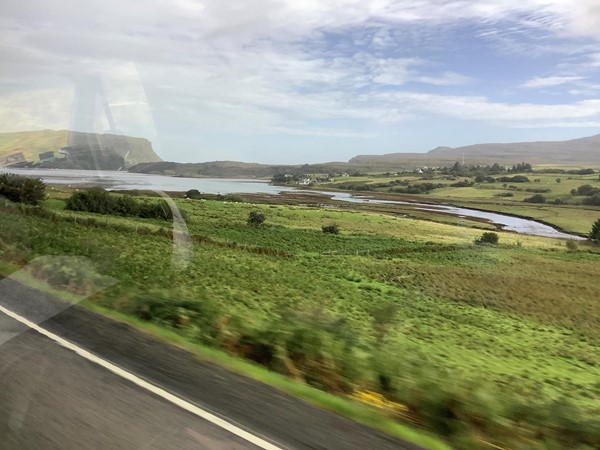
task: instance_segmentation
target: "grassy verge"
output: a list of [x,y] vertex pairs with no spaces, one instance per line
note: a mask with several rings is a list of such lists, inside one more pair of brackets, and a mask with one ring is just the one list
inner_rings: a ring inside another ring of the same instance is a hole
[[102,307],[90,301],[84,301],[81,305],[99,314],[130,325],[153,336],[191,352],[201,360],[210,362],[269,385],[312,404],[383,432],[389,435],[418,445],[426,449],[435,450],[446,450],[451,449],[448,445],[425,431],[411,428],[391,419],[374,409],[351,400],[327,393],[268,370],[257,364],[235,357],[220,350],[192,342],[177,333],[156,325],[110,309]]

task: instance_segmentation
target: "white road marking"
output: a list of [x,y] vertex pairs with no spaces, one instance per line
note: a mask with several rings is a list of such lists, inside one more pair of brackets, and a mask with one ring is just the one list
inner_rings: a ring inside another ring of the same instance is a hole
[[41,327],[22,316],[0,305],[0,312],[23,324],[84,358],[135,384],[140,387],[209,422],[243,439],[252,444],[265,450],[281,450],[281,448],[256,436],[225,420],[152,384],[98,356],[51,332]]

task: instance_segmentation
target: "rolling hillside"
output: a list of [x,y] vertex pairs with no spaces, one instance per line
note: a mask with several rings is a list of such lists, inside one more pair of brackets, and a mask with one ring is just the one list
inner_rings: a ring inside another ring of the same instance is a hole
[[363,155],[350,159],[349,164],[363,164],[379,166],[383,166],[403,164],[408,165],[448,165],[465,158],[465,162],[469,164],[488,164],[496,162],[507,164],[513,164],[525,161],[534,164],[554,164],[578,166],[583,165],[600,166],[600,135],[565,141],[546,141],[500,144],[479,144],[455,148],[445,147],[439,147],[426,153],[396,153],[381,155]]
[[162,159],[154,152],[151,142],[146,139],[119,135],[73,132],[65,130],[43,130],[39,131],[33,131],[6,133],[0,133],[0,159],[19,153],[23,155],[26,161],[38,163],[40,154],[49,151],[53,151],[57,157],[63,157],[56,152],[61,148],[71,145],[98,147],[112,150],[124,158],[128,166],[146,162],[158,162]]

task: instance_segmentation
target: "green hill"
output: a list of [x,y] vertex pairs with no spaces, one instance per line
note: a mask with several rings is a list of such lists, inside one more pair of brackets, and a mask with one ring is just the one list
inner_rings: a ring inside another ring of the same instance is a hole
[[445,147],[439,147],[426,153],[394,153],[382,155],[361,155],[350,160],[350,164],[367,164],[381,166],[395,165],[402,164],[407,166],[416,165],[450,165],[457,161],[463,161],[463,156],[467,164],[491,164],[495,162],[502,164],[515,164],[525,161],[537,165],[542,164],[570,166],[600,166],[600,135],[564,141],[544,141],[498,144],[479,144],[455,148]]
[[66,130],[41,130],[20,132],[0,133],[0,159],[18,153],[22,153],[26,161],[33,162],[39,162],[39,155],[44,152],[53,151],[56,157],[64,158],[57,151],[63,147],[72,146],[107,149],[116,153],[125,159],[127,166],[131,166],[139,163],[160,162],[161,158],[154,152],[151,142],[144,138],[140,138],[120,135],[74,132]]

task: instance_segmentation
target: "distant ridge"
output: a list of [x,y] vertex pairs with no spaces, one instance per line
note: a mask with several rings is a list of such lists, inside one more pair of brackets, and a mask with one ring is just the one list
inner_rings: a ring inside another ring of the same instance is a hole
[[600,165],[600,134],[593,136],[564,141],[545,141],[497,144],[478,144],[454,148],[448,147],[438,147],[426,153],[395,153],[380,155],[361,155],[351,159],[348,163],[355,164],[380,166],[393,165],[447,165],[464,159],[469,164],[487,164],[495,162],[509,164],[514,164],[525,161],[533,164]]
[[163,160],[155,152],[150,141],[146,139],[121,135],[76,132],[65,130],[42,130],[38,131],[32,131],[0,133],[0,159],[21,153],[25,161],[38,163],[40,155],[46,152],[54,152],[58,158],[58,150],[64,147],[76,145],[80,148],[86,147],[108,149],[122,157],[127,165],[130,166],[141,163],[159,162]]

